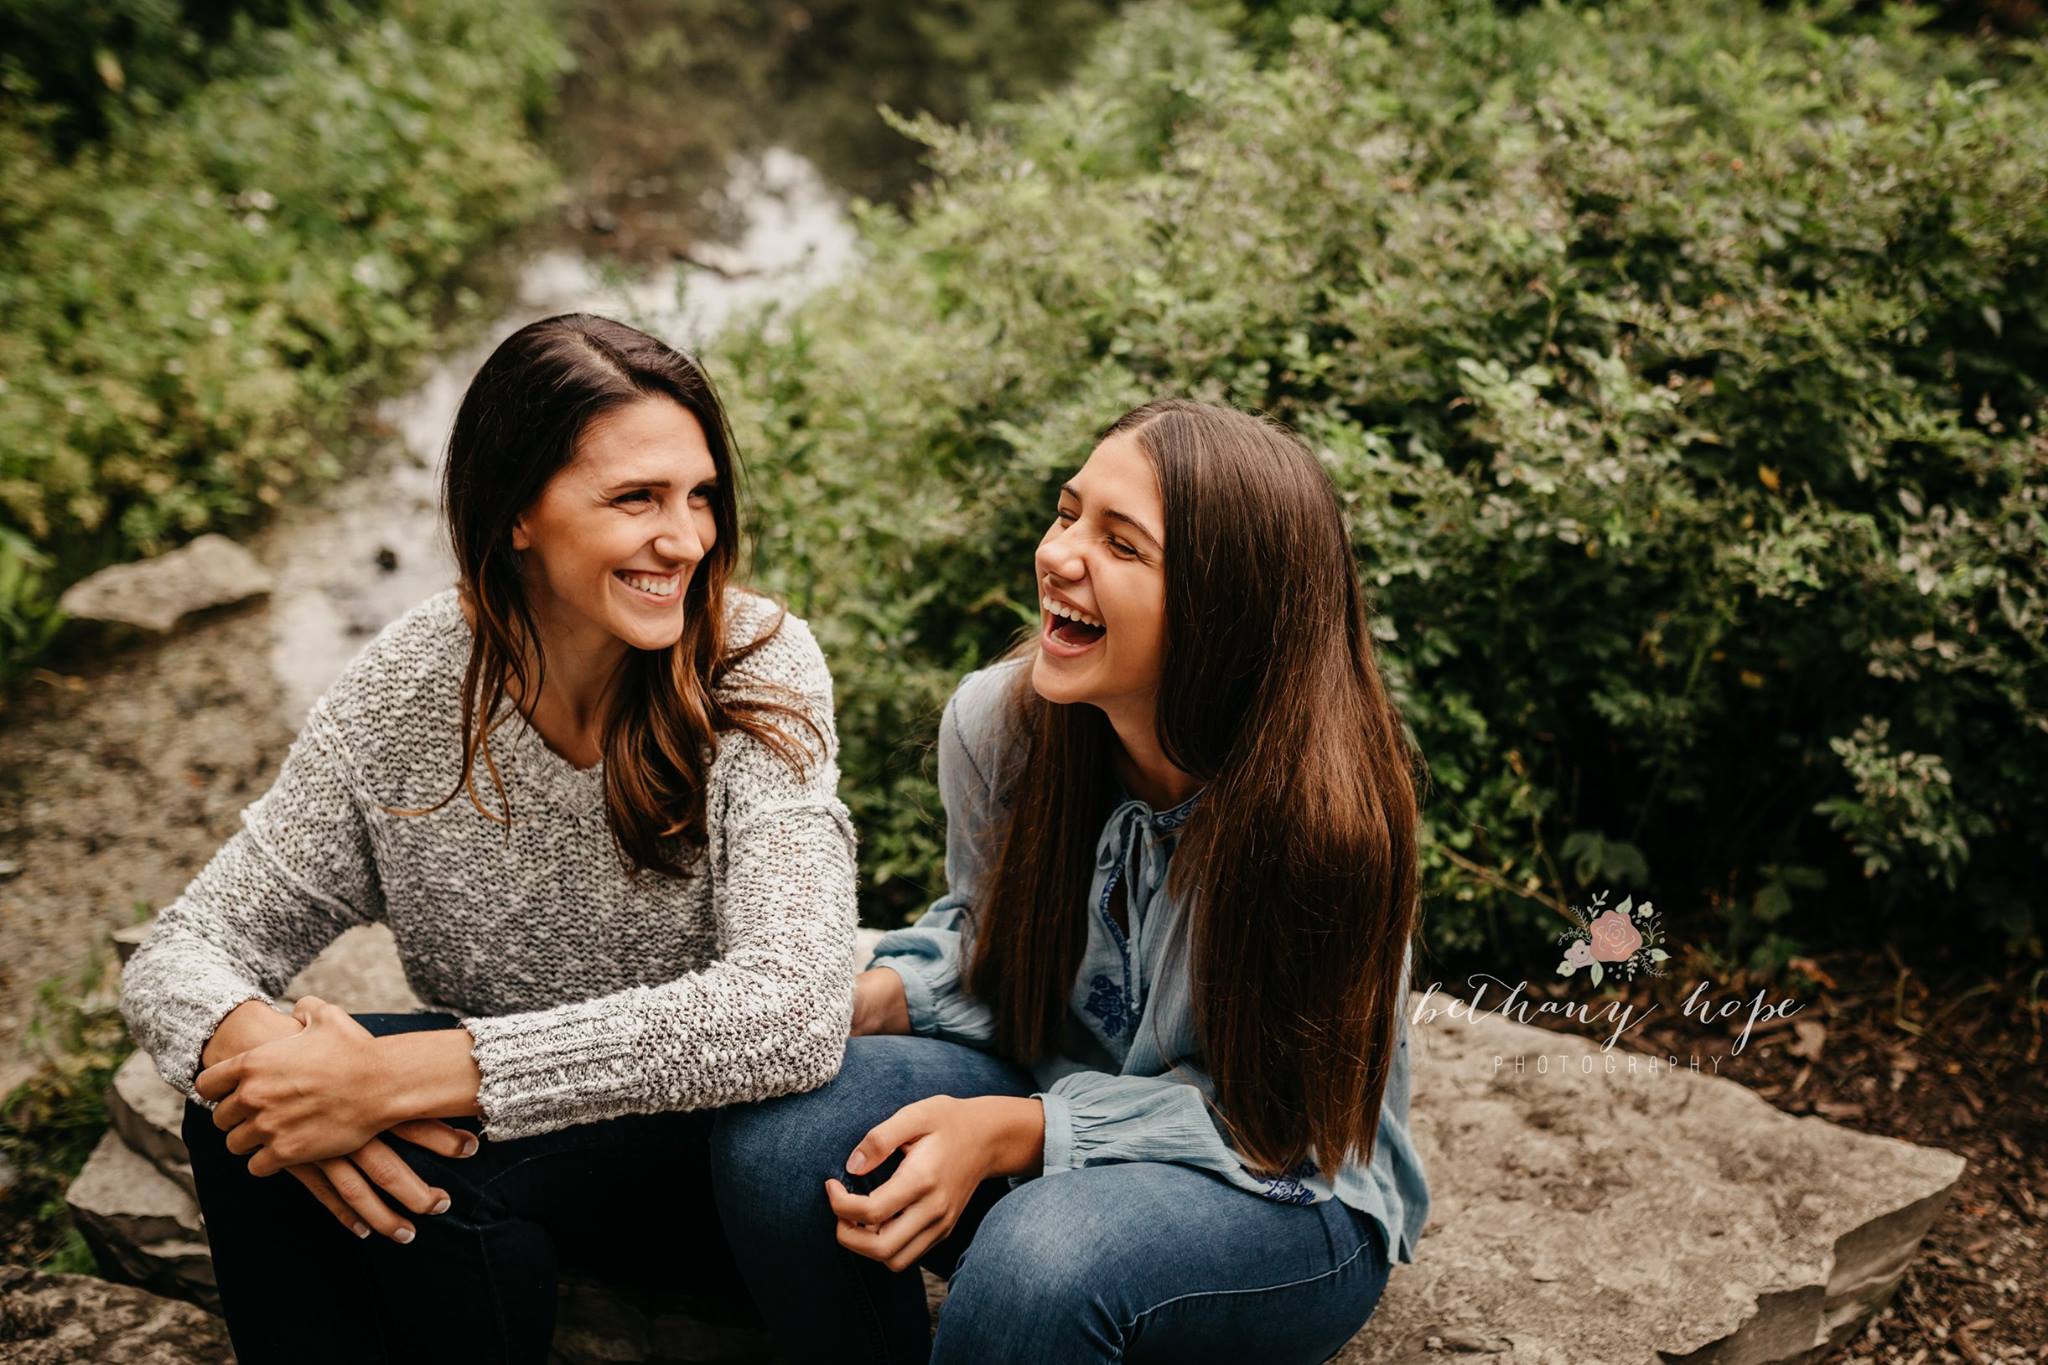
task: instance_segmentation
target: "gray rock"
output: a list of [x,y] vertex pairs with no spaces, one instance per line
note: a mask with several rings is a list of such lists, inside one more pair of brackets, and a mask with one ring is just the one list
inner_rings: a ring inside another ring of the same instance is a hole
[[110,935],[120,964],[125,966],[148,933],[154,923],[153,919],[114,930]]
[[1507,1365],[1750,1365],[1793,1360],[1844,1341],[1888,1298],[1965,1166],[1960,1156],[1785,1115],[1733,1081],[1684,1069],[1626,1072],[1631,1053],[1600,1053],[1596,1043],[1485,1016],[1420,1023],[1411,1033],[1415,1075],[1412,1127],[1430,1176],[1433,1212],[1415,1264],[1397,1267],[1372,1322],[1336,1359],[1342,1365],[1387,1365],[1468,1353]]
[[719,1365],[752,1365],[774,1359],[767,1333],[748,1303],[723,1303],[684,1287],[656,1291],[603,1282],[583,1271],[564,1270],[558,1291],[557,1323],[551,1358],[562,1365],[603,1365],[607,1362],[715,1362]]
[[184,1096],[160,1077],[150,1056],[139,1051],[131,1055],[117,1071],[107,1096],[108,1112],[115,1130],[129,1149],[145,1159],[189,1194],[196,1193],[181,1130],[185,1103]]
[[425,1008],[408,985],[390,928],[381,924],[349,928],[285,988],[283,999],[292,1000],[311,995],[355,1013],[408,1012]]
[[223,536],[206,533],[177,550],[151,559],[106,568],[72,585],[60,596],[59,609],[74,618],[127,625],[160,634],[170,631],[185,615],[270,593],[271,576],[246,549]]
[[189,1192],[157,1169],[147,1158],[128,1149],[117,1130],[108,1130],[65,1195],[74,1219],[103,1272],[113,1279],[217,1309],[217,1294],[197,1204]]
[[126,1365],[189,1365],[233,1359],[224,1323],[192,1305],[87,1276],[39,1274],[20,1267],[0,1266],[0,1356],[14,1365],[82,1365],[86,1362],[122,1362]]

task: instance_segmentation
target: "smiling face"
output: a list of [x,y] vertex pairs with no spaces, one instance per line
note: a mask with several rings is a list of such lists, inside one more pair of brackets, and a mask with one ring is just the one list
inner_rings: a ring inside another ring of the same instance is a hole
[[1034,555],[1042,620],[1032,682],[1039,695],[1055,703],[1089,702],[1118,717],[1149,724],[1161,678],[1166,641],[1163,507],[1154,466],[1131,431],[1107,437],[1060,492],[1057,514]]
[[684,629],[684,601],[694,572],[718,540],[713,498],[719,472],[698,418],[667,397],[646,397],[619,406],[594,419],[578,438],[575,457],[555,474],[514,525],[513,545],[522,555],[522,576],[528,599],[547,633],[586,653],[624,646],[645,651],[674,646]]

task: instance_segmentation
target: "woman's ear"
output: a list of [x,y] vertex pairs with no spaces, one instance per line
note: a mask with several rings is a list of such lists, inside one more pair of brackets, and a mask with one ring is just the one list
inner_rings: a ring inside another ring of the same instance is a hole
[[531,538],[525,524],[525,518],[521,516],[515,520],[512,530],[512,546],[514,550],[522,552],[531,548]]

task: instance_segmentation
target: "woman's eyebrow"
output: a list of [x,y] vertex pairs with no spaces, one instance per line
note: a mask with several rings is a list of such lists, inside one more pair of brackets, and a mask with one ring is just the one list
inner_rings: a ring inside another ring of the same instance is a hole
[[[1149,542],[1152,548],[1158,551],[1161,547],[1161,541],[1144,523],[1129,515],[1112,509],[1103,511],[1100,515],[1103,520],[1122,524],[1129,527]],[[1064,484],[1060,490],[1063,495],[1071,497],[1078,502],[1083,502],[1081,495],[1072,484]]]
[[[666,491],[676,486],[673,481],[665,477],[645,477],[627,477],[608,485],[601,486],[601,496],[612,497],[625,492],[647,489]],[[698,482],[695,487],[715,487],[718,481],[715,475]]]

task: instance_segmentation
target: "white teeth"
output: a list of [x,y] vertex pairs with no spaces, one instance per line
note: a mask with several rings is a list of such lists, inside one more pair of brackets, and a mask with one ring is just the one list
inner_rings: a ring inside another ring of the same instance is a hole
[[675,575],[659,577],[648,575],[622,573],[616,576],[629,585],[657,596],[669,596],[675,592],[680,577]]
[[1048,596],[1041,598],[1041,606],[1047,612],[1097,628],[1105,628],[1103,622]]

